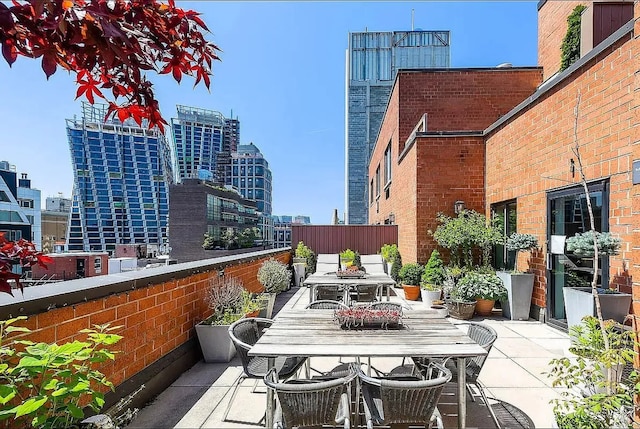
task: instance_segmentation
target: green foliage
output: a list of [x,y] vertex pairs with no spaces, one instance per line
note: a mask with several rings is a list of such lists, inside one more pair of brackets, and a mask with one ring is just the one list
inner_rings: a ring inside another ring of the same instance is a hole
[[[566,242],[568,251],[572,252],[576,255],[582,257],[589,257],[594,255],[594,231],[588,231],[582,234],[578,233],[574,236],[568,238]],[[613,237],[608,231],[603,233],[595,231],[595,235],[597,243],[599,255],[617,255],[621,245],[621,239]]]
[[420,285],[421,278],[424,271],[424,266],[417,263],[410,263],[403,266],[399,271],[399,277],[403,284],[408,285]]
[[206,250],[213,250],[215,247],[220,245],[220,240],[216,240],[214,236],[212,234],[206,233],[204,235],[204,241],[202,247]]
[[470,271],[458,282],[458,287],[462,296],[467,299],[476,299],[476,298],[499,301],[507,299],[508,293],[501,279],[494,273],[484,273],[476,271]]
[[243,284],[239,279],[234,277],[219,276],[212,278],[209,282],[209,287],[206,292],[205,300],[209,308],[214,313],[203,323],[218,325],[224,325],[232,323],[240,318],[245,314],[242,310],[245,290]]
[[518,260],[517,253],[522,252],[534,250],[538,247],[538,241],[536,237],[531,234],[526,234],[514,233],[507,238],[505,245],[508,251],[516,251],[516,255],[514,267],[514,271],[518,273],[517,264]]
[[474,257],[474,249],[482,250],[481,265],[489,265],[492,245],[502,242],[502,234],[493,222],[488,222],[485,216],[472,210],[463,210],[457,217],[453,218],[441,213],[437,214],[437,219],[440,224],[433,233],[434,240],[441,246],[450,250],[452,264],[471,268],[475,264]]
[[400,256],[398,248],[396,244],[384,244],[381,248],[381,255],[384,261],[391,263],[393,263],[396,258]]
[[306,260],[305,274],[309,274],[314,273],[316,268],[317,258],[316,254],[307,246],[301,241],[299,241],[297,246],[295,250],[295,257],[300,258],[305,258]]
[[552,379],[553,387],[561,388],[561,398],[552,401],[558,427],[562,429],[577,428],[588,428],[601,429],[617,427],[631,427],[634,410],[633,397],[639,393],[638,375],[635,370],[627,376],[620,370],[624,366],[632,366],[635,355],[634,349],[635,335],[634,331],[621,329],[613,320],[605,321],[605,332],[610,344],[610,350],[605,350],[603,332],[600,328],[600,322],[594,316],[586,316],[580,325],[572,327],[570,333],[574,344],[569,350],[578,356],[574,360],[564,357],[550,361],[551,371],[546,375]]
[[350,249],[343,250],[345,251],[340,252],[340,259],[344,261],[350,262],[354,261],[356,256],[356,252]]
[[421,288],[428,291],[438,291],[442,290],[442,287],[439,285],[431,283],[426,283],[422,282],[421,284]]
[[261,232],[259,228],[256,227],[244,228],[237,238],[237,241],[240,248],[247,248],[254,247],[256,242],[261,236]]
[[444,264],[441,258],[440,254],[437,249],[434,249],[431,254],[430,258],[424,268],[424,271],[422,277],[422,285],[442,285],[444,281],[445,277]]
[[31,332],[26,328],[12,326],[16,321],[25,320],[26,316],[0,321],[0,420],[13,419],[12,426],[19,427],[54,428],[75,428],[84,417],[83,407],[87,406],[97,413],[104,404],[104,395],[98,390],[105,387],[113,389],[113,384],[98,370],[102,363],[115,359],[116,352],[109,348],[119,342],[123,337],[112,332],[121,327],[111,327],[107,325],[95,325],[93,329],[84,329],[79,332],[86,335],[86,340],[67,343],[61,345],[19,340],[7,342],[6,337],[13,332]]
[[560,72],[571,66],[576,61],[580,58],[580,44],[581,22],[581,18],[582,12],[587,8],[583,5],[577,5],[567,19],[567,31],[561,45],[561,63]]
[[390,275],[395,282],[399,282],[400,278],[399,274],[402,267],[402,259],[400,254],[398,253],[397,255],[392,262]]
[[278,293],[284,291],[290,285],[291,279],[291,274],[286,265],[274,259],[271,259],[264,262],[259,269],[257,276],[259,281],[264,287],[266,293]]

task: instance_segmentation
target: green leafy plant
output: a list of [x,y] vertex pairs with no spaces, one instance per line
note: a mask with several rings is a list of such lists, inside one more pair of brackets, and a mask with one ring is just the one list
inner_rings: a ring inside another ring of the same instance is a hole
[[399,274],[402,267],[402,259],[400,254],[398,253],[396,257],[394,259],[391,267],[390,274],[390,275],[395,282],[399,282],[400,278]]
[[534,235],[528,234],[513,233],[507,239],[505,245],[508,251],[516,251],[516,255],[514,268],[514,272],[518,272],[517,266],[518,258],[518,253],[521,252],[530,251],[536,249],[538,246],[538,240]]
[[424,267],[420,264],[416,263],[410,263],[403,265],[399,272],[399,277],[402,283],[406,285],[420,285],[421,278],[424,271]]
[[437,219],[440,224],[433,233],[434,240],[441,246],[450,250],[451,262],[455,265],[470,267],[476,265],[474,259],[474,250],[481,250],[480,265],[489,265],[492,245],[502,242],[503,238],[499,229],[495,225],[494,221],[488,222],[485,216],[472,210],[464,210],[453,218],[441,213],[437,214]]
[[[444,264],[437,249],[434,249],[431,254],[430,258],[424,268],[424,271],[421,280],[423,286],[430,285],[442,285],[444,281],[445,277]],[[433,290],[432,288],[427,290]]]
[[485,273],[474,271],[469,271],[458,283],[458,287],[465,298],[470,299],[484,299],[498,301],[507,299],[508,293],[501,279],[494,273]]
[[[551,401],[559,429],[580,428],[603,429],[617,427],[632,427],[632,419],[634,412],[634,396],[640,393],[637,371],[626,372],[622,370],[624,366],[632,367],[635,355],[634,349],[635,333],[631,330],[623,329],[612,320],[604,321],[604,335],[598,318],[591,316],[586,316],[580,325],[573,326],[570,331],[573,343],[569,350],[578,357],[572,359],[565,357],[551,360],[549,364],[551,368],[547,375],[552,381],[553,387],[563,388],[560,394],[562,398]],[[609,346],[608,351],[605,347],[605,335]]]
[[351,262],[352,264],[355,260],[356,254],[356,252],[350,249],[347,249],[340,252],[340,260],[346,262],[346,263]]
[[438,291],[442,290],[442,286],[436,284],[428,283],[423,283],[425,282],[421,283],[421,288],[428,291]]
[[397,257],[399,256],[399,252],[398,248],[396,244],[384,244],[381,248],[381,255],[384,261],[385,261],[392,264]]
[[576,61],[580,58],[580,45],[581,21],[582,13],[587,8],[583,5],[577,5],[567,19],[567,31],[561,45],[561,63],[560,72],[571,66]]
[[97,412],[102,408],[105,402],[100,389],[108,388],[113,390],[114,386],[100,370],[101,364],[115,359],[116,352],[109,348],[122,340],[121,336],[112,332],[120,328],[107,325],[96,325],[91,329],[84,329],[79,332],[86,335],[86,340],[69,342],[61,345],[23,340],[8,340],[8,335],[16,332],[27,333],[31,331],[27,328],[12,326],[15,322],[25,320],[26,316],[0,321],[0,420],[12,419],[12,427],[61,428],[76,427],[85,415],[83,407],[88,407]]
[[[580,233],[568,238],[566,242],[568,251],[572,252],[576,255],[582,257],[590,257],[594,255],[594,231],[590,230],[582,234]],[[599,255],[617,255],[621,245],[621,239],[614,237],[608,232],[601,233],[596,231],[595,234]]]
[[310,274],[315,272],[317,260],[316,254],[307,246],[301,241],[299,241],[297,246],[295,250],[295,257],[300,258],[304,258],[306,261],[305,274]]
[[258,280],[264,287],[266,293],[278,293],[284,291],[290,285],[291,279],[291,273],[285,264],[273,259],[269,259],[263,263],[259,269],[257,274]]

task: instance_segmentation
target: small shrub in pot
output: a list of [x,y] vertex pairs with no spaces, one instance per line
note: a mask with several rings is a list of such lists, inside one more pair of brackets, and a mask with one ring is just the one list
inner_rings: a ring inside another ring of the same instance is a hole
[[291,274],[286,265],[274,259],[271,259],[264,262],[259,269],[257,274],[258,280],[264,287],[266,293],[278,293],[287,289],[291,281]]

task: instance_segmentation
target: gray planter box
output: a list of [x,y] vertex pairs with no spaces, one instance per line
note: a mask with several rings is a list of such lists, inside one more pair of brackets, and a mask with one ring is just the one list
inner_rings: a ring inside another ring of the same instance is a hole
[[261,294],[261,298],[265,300],[266,304],[266,308],[260,310],[259,317],[264,318],[268,318],[268,319],[272,318],[273,311],[277,294],[273,293],[267,293],[265,292]]
[[511,320],[529,320],[534,278],[534,274],[524,273],[513,273],[505,271],[499,271],[496,273],[503,282],[508,294],[507,301],[502,302],[503,315]]
[[[563,287],[567,323],[569,327],[580,324],[582,317],[589,315],[595,316],[595,301],[593,296],[589,287]],[[632,298],[631,294],[621,293],[603,293],[604,289],[598,289],[601,306],[604,319],[612,319],[618,322],[622,323],[627,315],[628,315]]]
[[195,326],[197,335],[205,362],[211,363],[214,362],[228,362],[233,358],[236,353],[235,348],[228,333],[229,325],[208,325],[199,323]]
[[294,275],[295,285],[300,288],[303,284],[305,278],[306,272],[306,262],[294,262],[296,261],[294,260],[299,258],[294,258],[293,269],[294,267]]

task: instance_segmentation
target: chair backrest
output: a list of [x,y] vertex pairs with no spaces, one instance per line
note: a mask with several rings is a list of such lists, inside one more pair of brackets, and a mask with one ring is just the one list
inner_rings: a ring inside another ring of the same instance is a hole
[[379,291],[382,285],[376,284],[358,284],[354,286],[355,294],[355,300],[358,302],[371,302],[376,301],[379,295]]
[[250,370],[249,365],[253,358],[248,356],[248,352],[261,336],[265,327],[270,327],[273,322],[271,319],[261,318],[244,318],[235,322],[230,326],[228,331],[237,353],[240,357],[245,373],[249,376],[253,375]]
[[362,264],[383,264],[384,261],[381,254],[370,254],[368,255],[361,255],[360,258]]
[[265,377],[264,381],[267,386],[275,391],[280,405],[284,427],[288,428],[302,426],[319,426],[325,424],[333,425],[342,418],[349,417],[349,409],[350,385],[356,376],[355,368],[351,367],[347,376],[331,380],[318,382],[314,380],[297,380],[287,383],[278,383],[276,371],[272,369]]
[[348,306],[340,302],[333,300],[316,300],[306,306],[306,309],[335,309],[348,308]]
[[366,273],[373,274],[379,274],[386,273],[384,265],[381,263],[362,263],[363,268],[365,269]]
[[339,259],[339,254],[318,254],[317,257],[317,263],[329,263],[333,265],[334,267],[337,266]]
[[371,412],[374,425],[382,424],[387,425],[395,423],[422,423],[427,427],[431,419],[446,382],[451,380],[452,375],[450,371],[440,364],[433,363],[429,365],[425,380],[407,378],[403,379],[383,378],[375,378],[367,376],[359,369],[358,376],[361,382],[361,387],[364,401]]
[[319,274],[323,274],[336,271],[338,266],[337,262],[331,263],[326,263],[318,262],[316,265],[316,269],[315,273]]
[[487,325],[475,322],[468,322],[468,329],[467,333],[469,337],[481,346],[487,351],[487,355],[483,356],[478,356],[467,359],[467,367],[466,371],[467,375],[467,381],[472,382],[476,381],[491,349],[497,338],[497,334],[495,330]]
[[322,284],[315,286],[316,296],[314,297],[314,301],[319,300],[326,300],[337,301],[342,298],[342,289],[340,285],[334,284]]

